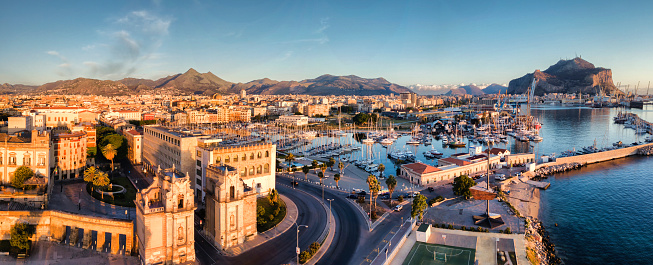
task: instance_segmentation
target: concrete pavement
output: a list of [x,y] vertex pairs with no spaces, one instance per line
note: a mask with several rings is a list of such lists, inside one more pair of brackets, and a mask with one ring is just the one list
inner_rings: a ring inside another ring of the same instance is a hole
[[49,209],[58,210],[69,212],[102,217],[134,220],[136,213],[134,207],[126,207],[108,204],[98,200],[89,195],[85,190],[86,184],[83,180],[81,180],[66,182],[60,182],[56,183],[52,190],[52,194],[50,198]]

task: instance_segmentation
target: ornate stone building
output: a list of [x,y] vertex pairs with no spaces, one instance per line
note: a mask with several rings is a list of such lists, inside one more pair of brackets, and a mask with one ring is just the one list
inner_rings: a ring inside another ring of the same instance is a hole
[[138,193],[135,200],[137,216],[135,221],[138,238],[138,248],[142,264],[168,264],[191,263],[195,261],[194,238],[194,210],[196,209],[193,198],[194,198],[190,177],[179,174],[174,168],[164,170],[158,169],[151,185]]
[[238,174],[245,184],[253,188],[259,196],[267,195],[270,190],[275,189],[276,148],[276,145],[267,143],[236,146],[221,145],[220,142],[210,138],[198,139],[196,151],[196,170],[195,174],[197,177],[196,184],[197,196],[203,196],[202,191],[206,189],[206,179],[207,166],[212,165],[228,165],[237,169]]
[[247,237],[256,235],[256,209],[257,205],[256,198],[256,191],[251,187],[247,186],[235,168],[230,166],[223,166],[210,165],[206,167],[207,182],[205,191],[206,193],[206,222],[204,229],[212,238],[217,247],[223,249],[238,245],[243,243]]

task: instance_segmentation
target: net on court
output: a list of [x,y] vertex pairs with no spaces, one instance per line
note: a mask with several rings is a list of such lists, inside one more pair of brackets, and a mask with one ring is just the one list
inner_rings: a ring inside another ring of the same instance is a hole
[[472,249],[434,244],[430,244],[417,241],[404,261],[402,265],[473,265],[475,258],[475,249]]

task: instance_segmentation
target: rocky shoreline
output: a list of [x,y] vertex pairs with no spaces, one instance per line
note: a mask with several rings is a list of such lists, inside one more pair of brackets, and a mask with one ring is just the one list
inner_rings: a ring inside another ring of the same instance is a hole
[[648,146],[646,147],[645,147],[638,149],[638,154],[641,155],[645,156],[649,156],[653,155],[653,146]]
[[552,242],[547,232],[542,224],[538,219],[531,217],[526,217],[526,232],[527,246],[528,252],[532,251],[535,256],[532,258],[536,258],[539,262],[539,264],[546,265],[556,265],[562,263],[560,258],[556,256],[555,246]]
[[562,172],[578,169],[582,167],[583,165],[579,163],[564,163],[566,164],[562,164],[544,167],[535,170],[535,175],[534,179],[536,180],[545,178],[549,175]]

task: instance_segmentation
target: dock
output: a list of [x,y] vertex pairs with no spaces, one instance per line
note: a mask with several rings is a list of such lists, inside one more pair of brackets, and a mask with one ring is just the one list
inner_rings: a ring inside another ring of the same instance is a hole
[[549,188],[550,187],[550,183],[546,182],[536,181],[530,179],[535,176],[533,172],[525,172],[519,179],[521,182],[526,183],[535,187],[545,190]]

